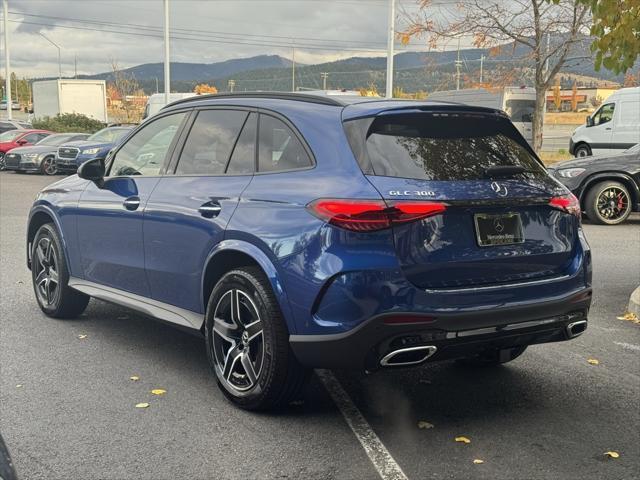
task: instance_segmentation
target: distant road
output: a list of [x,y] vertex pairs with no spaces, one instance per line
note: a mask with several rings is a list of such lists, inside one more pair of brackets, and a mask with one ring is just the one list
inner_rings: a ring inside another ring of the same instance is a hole
[[542,151],[556,152],[561,149],[568,151],[570,138],[573,132],[579,125],[552,125],[548,124],[544,126],[543,133],[543,140]]

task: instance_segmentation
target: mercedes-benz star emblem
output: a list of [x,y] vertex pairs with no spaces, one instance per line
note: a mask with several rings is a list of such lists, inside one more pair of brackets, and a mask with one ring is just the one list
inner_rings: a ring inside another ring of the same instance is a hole
[[496,232],[500,233],[504,230],[504,226],[501,221],[500,219],[495,219],[494,222],[494,228]]
[[494,192],[503,197],[507,195],[508,191],[506,186],[495,181],[491,183],[491,187]]

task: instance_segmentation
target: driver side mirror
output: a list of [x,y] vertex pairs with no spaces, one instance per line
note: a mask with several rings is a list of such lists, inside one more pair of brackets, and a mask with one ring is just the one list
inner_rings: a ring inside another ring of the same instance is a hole
[[593,117],[589,116],[587,116],[586,121],[586,125],[587,127],[591,127],[594,126],[594,122]]
[[96,158],[83,163],[80,166],[77,173],[79,177],[88,180],[93,181],[100,189],[104,184],[105,168],[104,159],[100,158]]
[[23,139],[21,139],[16,142],[16,143],[21,146],[26,144],[28,143],[27,140]]

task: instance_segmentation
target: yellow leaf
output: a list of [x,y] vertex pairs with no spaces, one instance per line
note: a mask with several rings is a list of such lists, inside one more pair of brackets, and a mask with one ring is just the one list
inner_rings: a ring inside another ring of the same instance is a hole
[[484,462],[484,460],[480,459],[474,459],[473,462],[475,464],[483,464]]
[[458,436],[460,437],[455,437],[455,441],[461,443],[469,444],[471,441],[470,439],[464,436]]
[[134,406],[137,408],[147,408],[151,405],[149,403],[143,402],[144,403],[139,403]]
[[589,358],[587,361],[589,364],[594,365],[599,365],[599,360],[593,358]]
[[627,312],[621,316],[618,316],[617,319],[626,321],[630,321],[634,323],[640,323],[640,320],[637,315],[633,312]]
[[24,386],[22,384],[18,384],[17,383],[16,388],[21,388]]
[[164,395],[166,392],[166,390],[162,389],[155,389],[151,390],[151,393],[155,395]]
[[609,451],[605,452],[605,455],[609,457],[610,458],[619,458],[619,453],[614,451]]
[[80,334],[82,335],[78,335],[79,340],[80,339],[84,339],[87,338],[87,335],[85,334]]
[[418,428],[421,429],[429,429],[434,428],[434,425],[428,422],[424,421],[419,421],[418,424]]
[[133,381],[137,381],[141,378],[138,376],[134,375],[130,377],[130,380]]

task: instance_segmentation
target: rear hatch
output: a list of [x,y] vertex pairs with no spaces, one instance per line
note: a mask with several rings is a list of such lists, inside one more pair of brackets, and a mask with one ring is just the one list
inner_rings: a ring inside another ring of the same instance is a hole
[[384,112],[375,116],[346,121],[345,128],[356,157],[367,177],[390,207],[402,204],[411,210],[413,204],[441,204],[445,206],[417,221],[397,222],[392,226],[396,252],[405,276],[420,288],[440,289],[483,286],[541,279],[564,275],[575,259],[580,221],[574,198],[549,175],[508,119],[500,114],[478,111],[400,111]]

